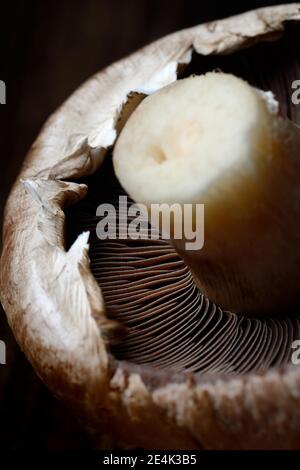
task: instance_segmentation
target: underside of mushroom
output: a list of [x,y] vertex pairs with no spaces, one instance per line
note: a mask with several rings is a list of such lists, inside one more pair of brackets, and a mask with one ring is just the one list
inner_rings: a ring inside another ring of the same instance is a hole
[[[126,195],[115,176],[110,153],[98,173],[82,181],[89,187],[88,194],[79,205],[73,206],[67,214],[67,226],[72,242],[81,231],[91,231],[90,246],[91,269],[102,290],[107,307],[109,316],[127,327],[127,332],[118,345],[113,345],[112,354],[120,360],[179,372],[235,374],[267,370],[271,367],[277,367],[289,364],[293,353],[292,343],[300,337],[300,318],[298,310],[283,309],[276,315],[263,316],[258,306],[250,318],[222,308],[204,295],[195,283],[188,267],[170,244],[162,239],[134,240],[129,239],[99,240],[96,233],[97,224],[101,218],[96,216],[97,206],[102,203],[112,203],[116,209],[116,215],[122,217],[118,210],[120,195]],[[234,74],[247,80],[255,87],[267,91],[272,91],[279,101],[282,113],[300,126],[300,111],[286,96],[299,68],[298,52],[289,45],[295,43],[292,38],[287,36],[280,41],[257,45],[228,56],[212,56],[206,57],[195,55],[186,69],[179,75],[178,79],[197,73],[204,73],[216,70]],[[275,59],[272,66],[263,60],[266,55]],[[281,259],[277,259],[275,263],[280,276]],[[295,38],[298,28],[292,28],[289,34]],[[277,292],[273,292],[275,308]],[[287,295],[286,303],[289,307],[289,299]]]

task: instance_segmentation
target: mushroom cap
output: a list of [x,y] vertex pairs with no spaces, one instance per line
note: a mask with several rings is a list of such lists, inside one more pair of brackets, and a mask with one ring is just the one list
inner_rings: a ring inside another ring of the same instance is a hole
[[252,44],[277,38],[283,30],[285,22],[300,20],[300,3],[260,9],[230,18],[201,25],[171,34],[101,71],[84,84],[48,119],[25,159],[21,172],[11,191],[5,210],[1,270],[1,299],[10,325],[19,344],[38,374],[54,394],[70,406],[90,431],[97,433],[107,432],[121,446],[173,449],[209,449],[300,448],[300,369],[290,364],[265,370],[233,375],[221,373],[213,374],[176,371],[171,368],[159,368],[117,358],[111,352],[111,344],[122,332],[119,322],[109,316],[104,293],[90,268],[88,232],[81,233],[67,249],[64,208],[75,203],[86,196],[87,186],[78,181],[102,169],[104,159],[130,113],[143,97],[176,80],[178,71],[191,62],[193,51],[202,56],[230,54]]

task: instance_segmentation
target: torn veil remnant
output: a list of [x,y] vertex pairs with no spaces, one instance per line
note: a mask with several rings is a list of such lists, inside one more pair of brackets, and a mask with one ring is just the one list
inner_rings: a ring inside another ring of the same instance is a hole
[[[151,448],[299,448],[300,437],[298,423],[299,418],[300,373],[298,369],[289,364],[289,341],[299,334],[298,318],[277,319],[262,321],[247,318],[242,325],[235,314],[229,316],[199,294],[185,265],[170,246],[160,241],[142,254],[141,247],[99,245],[92,232],[95,220],[90,217],[92,200],[113,200],[118,190],[113,176],[99,179],[100,174],[109,176],[110,150],[124,122],[117,121],[121,112],[126,120],[131,111],[124,104],[131,93],[148,94],[175,81],[179,62],[188,62],[192,48],[195,52],[180,74],[202,73],[217,67],[246,79],[260,89],[264,81],[279,99],[282,110],[297,122],[297,110],[288,102],[286,89],[280,97],[280,82],[276,67],[284,67],[284,83],[299,65],[294,42],[300,17],[299,3],[267,8],[175,33],[154,43],[99,73],[76,91],[48,121],[30,150],[21,173],[22,180],[35,182],[31,194],[18,179],[8,200],[4,224],[4,247],[1,262],[1,298],[16,339],[45,383],[79,415],[90,431],[109,433],[118,445]],[[108,348],[104,338],[105,320],[127,324],[128,334],[118,345]],[[280,59],[267,70],[261,57],[267,53],[271,55],[277,50]],[[50,210],[44,209],[35,196],[36,188],[42,188],[43,201],[50,200]],[[183,332],[184,321],[176,319],[181,304],[191,330]],[[83,231],[90,230],[90,261],[88,257],[87,235],[76,237]],[[231,347],[240,339],[244,345],[236,355]],[[88,184],[90,197],[85,196],[84,182]],[[273,43],[264,43],[280,35],[281,39]],[[212,347],[214,340],[219,344],[217,354]],[[260,67],[253,67],[254,58],[259,61]],[[119,253],[126,255],[118,265]],[[63,208],[73,203],[66,211],[66,221]],[[176,328],[183,333],[176,337]],[[121,302],[125,292],[127,302]]]

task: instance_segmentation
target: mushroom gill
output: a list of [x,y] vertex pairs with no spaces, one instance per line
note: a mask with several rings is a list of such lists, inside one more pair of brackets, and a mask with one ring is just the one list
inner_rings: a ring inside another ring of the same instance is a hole
[[[91,269],[102,290],[109,316],[127,326],[127,332],[122,342],[112,346],[111,351],[115,358],[138,364],[181,371],[219,373],[244,373],[254,370],[264,370],[272,366],[281,366],[288,363],[292,352],[291,345],[292,341],[300,337],[300,315],[276,318],[248,318],[222,309],[208,300],[198,289],[194,283],[190,271],[172,247],[165,240],[99,240],[96,233],[96,227],[99,217],[95,216],[97,206],[102,202],[115,203],[117,215],[117,200],[122,191],[118,184],[112,171],[111,161],[107,159],[102,170],[89,178],[89,193],[83,201],[68,210],[68,222],[69,236],[73,238],[78,232],[90,230],[90,249]],[[113,190],[105,191],[105,183],[108,179]]]
[[[82,231],[90,230],[90,249],[91,269],[102,290],[109,316],[127,327],[127,334],[117,345],[111,345],[111,353],[118,360],[164,370],[168,369],[177,372],[236,374],[265,370],[271,367],[278,367],[289,363],[293,351],[291,347],[293,340],[300,338],[300,313],[294,312],[283,317],[265,317],[249,318],[224,310],[207,299],[195,285],[188,267],[167,242],[161,239],[157,240],[99,240],[96,234],[96,226],[99,220],[95,210],[102,202],[118,204],[118,196],[124,193],[114,174],[110,154],[106,159],[101,169],[91,176],[82,180],[89,188],[88,195],[79,203],[67,210],[67,236],[69,244]],[[297,42],[300,26],[291,25],[281,40],[269,43],[258,44],[248,49],[222,56],[205,56],[194,54],[191,62],[179,78],[216,69],[235,74],[249,81],[252,85],[265,90],[271,90],[280,102],[282,113],[300,125],[300,106],[294,106],[291,101],[291,83],[300,73],[300,64]]]

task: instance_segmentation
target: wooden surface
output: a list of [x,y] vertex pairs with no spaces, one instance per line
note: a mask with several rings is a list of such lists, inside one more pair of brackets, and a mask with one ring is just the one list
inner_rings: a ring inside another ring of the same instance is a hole
[[[284,2],[242,2],[238,7],[232,2],[210,1],[206,3],[186,0],[95,0],[33,1],[17,1],[1,10],[1,25],[2,41],[0,79],[5,80],[7,87],[7,104],[0,107],[0,129],[1,141],[0,164],[0,215],[2,220],[3,207],[10,187],[17,174],[23,159],[44,121],[71,92],[93,73],[147,43],[172,31],[206,21],[226,16],[255,7]],[[4,313],[0,310],[0,340],[6,341],[7,353],[7,364],[0,367],[0,449],[62,449],[91,448],[91,441],[81,430],[75,418],[50,394],[37,377],[16,344],[7,324]]]

